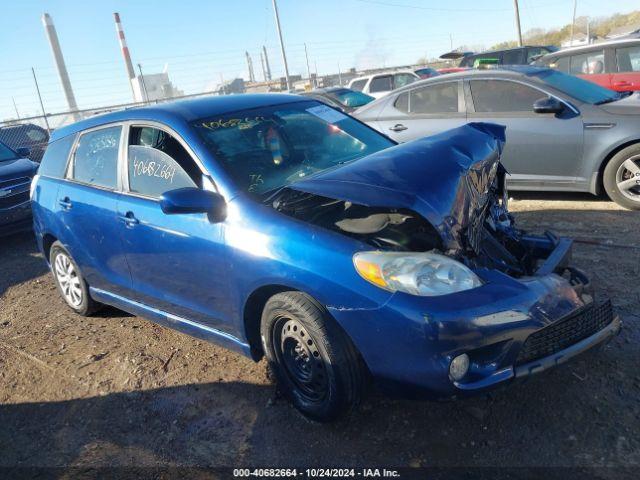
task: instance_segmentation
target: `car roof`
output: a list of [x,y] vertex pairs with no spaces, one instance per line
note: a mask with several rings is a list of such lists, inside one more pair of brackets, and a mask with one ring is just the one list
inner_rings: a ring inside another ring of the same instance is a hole
[[386,75],[390,75],[400,73],[407,73],[415,75],[414,71],[410,69],[396,69],[398,70],[379,71],[381,72],[374,73],[353,78],[350,83],[358,80],[369,79],[376,76]]
[[111,123],[132,120],[138,120],[159,121],[164,123],[179,122],[189,122],[199,119],[244,110],[309,100],[298,95],[268,93],[266,94],[246,94],[219,96],[208,96],[168,102],[121,110],[89,118],[55,130],[52,134],[51,141],[91,128]]
[[628,38],[626,39],[622,39],[612,40],[594,43],[586,45],[582,45],[570,47],[563,48],[555,52],[552,52],[544,56],[547,57],[554,57],[576,52],[600,49],[604,47],[628,44],[640,44],[640,38]]
[[551,71],[556,72],[556,70],[546,67],[542,67],[527,65],[499,65],[498,68],[476,69],[471,69],[459,72],[449,73],[445,75],[441,75],[422,80],[409,84],[398,89],[392,93],[396,93],[412,89],[420,85],[432,84],[439,83],[471,77],[493,77],[518,78],[523,76],[532,77],[544,72]]
[[500,53],[529,48],[549,48],[554,46],[552,45],[524,45],[522,46],[509,48],[496,50],[492,50],[480,52],[475,52],[469,55],[464,56],[466,57],[473,57],[475,56],[496,53]]

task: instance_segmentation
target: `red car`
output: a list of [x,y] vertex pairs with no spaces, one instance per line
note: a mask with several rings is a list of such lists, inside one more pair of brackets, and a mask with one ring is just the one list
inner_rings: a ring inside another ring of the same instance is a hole
[[551,67],[565,73],[572,74],[616,91],[631,91],[640,90],[640,38],[629,38],[631,39],[616,40],[565,49],[546,55],[535,62],[536,65]]

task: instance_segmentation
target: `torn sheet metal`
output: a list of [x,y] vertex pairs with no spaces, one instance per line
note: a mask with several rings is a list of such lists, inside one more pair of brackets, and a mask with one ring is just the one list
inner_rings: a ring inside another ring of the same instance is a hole
[[328,170],[290,185],[293,189],[368,206],[410,209],[422,215],[440,232],[447,250],[460,251],[468,247],[476,250],[490,192],[497,175],[503,180],[504,172],[499,162],[505,140],[505,126],[486,123],[471,123],[461,127],[386,149],[335,169]]

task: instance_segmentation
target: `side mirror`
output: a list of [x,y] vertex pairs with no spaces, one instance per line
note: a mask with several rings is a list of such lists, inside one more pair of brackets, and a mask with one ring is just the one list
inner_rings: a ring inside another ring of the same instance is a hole
[[554,98],[550,97],[546,97],[535,101],[533,105],[533,112],[542,114],[547,113],[551,113],[555,114],[560,113],[564,110],[564,105],[558,100]]
[[18,158],[28,158],[31,152],[29,148],[25,147],[20,147],[16,149],[16,152],[18,156]]
[[213,192],[192,187],[187,187],[168,191],[163,194],[160,199],[160,204],[162,211],[166,214],[181,214],[204,213],[208,214],[210,221],[215,223],[223,221],[226,217],[226,204],[224,199],[220,194]]

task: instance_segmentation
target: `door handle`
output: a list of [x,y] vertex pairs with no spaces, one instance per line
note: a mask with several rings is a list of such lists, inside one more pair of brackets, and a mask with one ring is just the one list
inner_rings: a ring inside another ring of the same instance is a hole
[[69,198],[70,197],[66,197],[61,200],[58,201],[59,205],[61,206],[63,210],[67,211],[71,209],[72,208],[72,204]]
[[134,213],[130,211],[129,211],[123,216],[121,216],[121,218],[124,222],[126,227],[131,228],[138,224],[139,224],[139,220],[135,217]]
[[613,85],[615,87],[625,87],[634,85],[630,82],[626,81],[620,81],[618,82],[614,82]]
[[397,124],[392,127],[389,128],[389,130],[396,132],[398,132],[403,131],[408,129],[409,128],[405,126],[402,124]]

